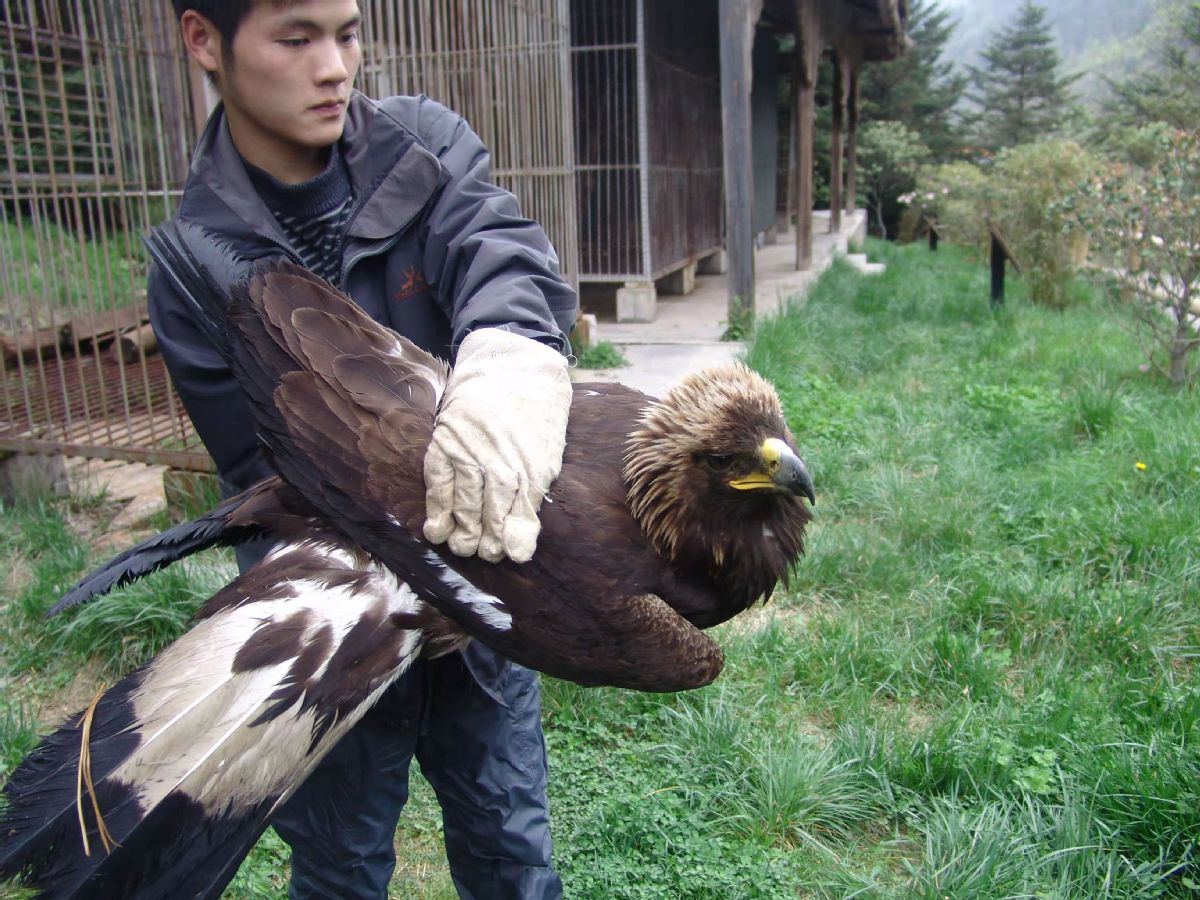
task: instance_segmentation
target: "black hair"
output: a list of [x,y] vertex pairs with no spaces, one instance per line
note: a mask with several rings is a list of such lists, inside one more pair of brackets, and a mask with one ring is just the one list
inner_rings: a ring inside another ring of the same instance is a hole
[[204,17],[216,28],[222,39],[222,51],[231,46],[235,35],[241,23],[251,10],[256,0],[172,0],[177,20],[187,11],[192,10]]

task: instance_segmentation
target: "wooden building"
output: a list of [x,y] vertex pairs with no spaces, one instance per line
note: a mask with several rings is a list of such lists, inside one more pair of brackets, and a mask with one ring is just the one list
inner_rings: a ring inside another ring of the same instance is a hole
[[[834,153],[832,226],[839,228],[842,200],[854,197],[857,77],[863,63],[895,57],[903,48],[906,0],[571,0],[571,41],[581,282],[617,283],[617,318],[635,320],[653,318],[656,291],[687,292],[697,266],[729,267],[732,298],[753,298],[753,240],[775,224],[781,179],[797,187],[799,196],[787,196],[785,214],[801,209],[796,265],[805,269],[811,262],[813,100],[818,60],[829,52],[835,61]],[[790,78],[795,109],[780,110],[780,78]],[[795,172],[778,173],[781,147]]]

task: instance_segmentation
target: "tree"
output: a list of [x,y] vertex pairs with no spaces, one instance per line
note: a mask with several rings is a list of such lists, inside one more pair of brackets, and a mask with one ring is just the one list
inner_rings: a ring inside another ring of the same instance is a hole
[[1075,216],[1089,235],[1091,255],[1106,267],[1098,273],[1111,282],[1110,298],[1129,314],[1128,320],[1147,355],[1150,367],[1167,377],[1174,386],[1183,387],[1195,379],[1197,372],[1191,358],[1200,342],[1200,131],[1181,131],[1165,137],[1159,159],[1147,168],[1115,163],[1104,176],[1091,179],[1075,201]]
[[1061,58],[1050,32],[1045,9],[1030,0],[1025,0],[1019,11],[1017,21],[993,36],[981,54],[984,66],[970,66],[970,81],[974,90],[967,97],[980,108],[972,119],[980,144],[991,151],[1033,141],[1054,131],[1059,124],[1070,101],[1068,88],[1076,78],[1060,75]]
[[906,31],[913,45],[898,59],[864,67],[861,84],[861,114],[864,125],[873,121],[892,121],[902,123],[918,135],[937,160],[945,160],[960,143],[959,125],[954,109],[962,97],[967,79],[952,63],[941,60],[947,42],[955,27],[949,10],[937,7],[929,0],[911,0]]
[[896,201],[901,194],[912,189],[920,166],[929,159],[929,151],[918,135],[903,123],[895,121],[875,121],[865,126],[860,136],[859,150],[861,182],[878,224],[880,236],[889,237],[885,222],[885,205]]
[[1200,3],[1193,0],[1178,10],[1170,10],[1171,18],[1165,39],[1171,41],[1160,48],[1161,55],[1155,54],[1156,63],[1149,69],[1133,75],[1122,81],[1106,80],[1112,94],[1102,107],[1107,132],[1118,134],[1130,128],[1163,121],[1175,129],[1200,129]]

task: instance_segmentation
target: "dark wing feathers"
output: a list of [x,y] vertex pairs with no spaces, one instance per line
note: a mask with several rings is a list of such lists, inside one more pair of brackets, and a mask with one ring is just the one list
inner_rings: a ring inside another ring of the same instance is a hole
[[[290,483],[308,482],[315,502],[338,527],[395,571],[403,572],[413,587],[430,592],[422,597],[501,653],[548,673],[588,683],[615,684],[646,689],[679,689],[710,681],[720,670],[719,652],[711,641],[664,605],[653,619],[635,614],[645,606],[645,592],[628,583],[614,583],[611,590],[597,592],[593,569],[575,567],[585,557],[603,569],[627,565],[630,557],[642,556],[648,568],[663,568],[625,509],[620,481],[603,486],[618,499],[609,506],[622,512],[617,518],[579,530],[524,565],[459,558],[412,537],[415,524],[396,513],[424,507],[424,484],[417,467],[431,435],[434,409],[410,407],[402,442],[393,428],[373,429],[362,414],[395,402],[389,391],[365,404],[333,371],[344,357],[326,355],[324,343],[320,353],[309,353],[305,361],[314,371],[285,375],[276,393],[276,407],[291,439],[276,446],[276,461]],[[443,565],[501,602],[511,615],[511,626],[498,631],[493,620],[479,617],[477,605],[455,596],[438,565],[427,562],[427,553],[434,553]],[[565,483],[584,496],[563,495],[556,486],[547,505],[594,510],[598,484],[579,481]],[[335,452],[318,421],[343,421],[360,438],[355,453]],[[590,433],[568,435],[582,456],[595,450]],[[404,350],[386,359],[397,370],[407,352],[407,342],[392,336]],[[614,432],[611,407],[605,433],[628,433],[632,420]],[[587,545],[592,541],[604,548],[604,555],[592,555]],[[263,301],[269,303],[274,284],[269,277]]]
[[377,416],[383,416],[393,411],[424,410],[436,408],[437,396],[432,385],[425,379],[414,373],[400,371],[375,355],[342,355],[333,360],[332,369],[338,383],[359,406]]
[[73,605],[208,546],[234,543],[267,532],[292,542],[212,597],[191,632],[105,694],[96,708],[89,745],[98,802],[118,850],[103,850],[94,815],[85,813],[92,854],[84,854],[75,804],[82,717],[71,720],[19,766],[4,789],[9,802],[0,825],[0,875],[32,870],[35,884],[50,896],[115,896],[143,898],[218,897],[278,806],[426,645],[436,654],[460,647],[464,631],[521,663],[586,684],[611,684],[650,690],[694,688],[715,678],[722,666],[721,650],[676,610],[707,610],[720,602],[704,584],[687,583],[657,555],[629,513],[619,468],[625,442],[648,398],[618,386],[577,386],[562,473],[542,506],[543,533],[534,559],[523,565],[457,558],[420,538],[424,509],[423,461],[447,372],[445,365],[382,327],[319,278],[289,264],[273,264],[229,295],[210,273],[225,270],[230,250],[183,225],[158,230],[147,244],[228,361],[248,399],[266,452],[279,474],[193,521],[143,543],[84,580],[55,608]]

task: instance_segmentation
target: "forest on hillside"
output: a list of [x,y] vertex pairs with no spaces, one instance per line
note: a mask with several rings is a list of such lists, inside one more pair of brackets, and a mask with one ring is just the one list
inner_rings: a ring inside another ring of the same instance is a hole
[[[1152,62],[1165,34],[1175,27],[1180,9],[1186,0],[1047,0],[1044,5],[1067,71],[1082,74],[1075,93],[1085,102],[1097,100],[1103,93],[1103,76],[1118,77],[1138,71]],[[944,59],[959,65],[976,62],[990,35],[1013,19],[1023,0],[939,0],[938,5],[949,11],[956,26],[945,48]]]

